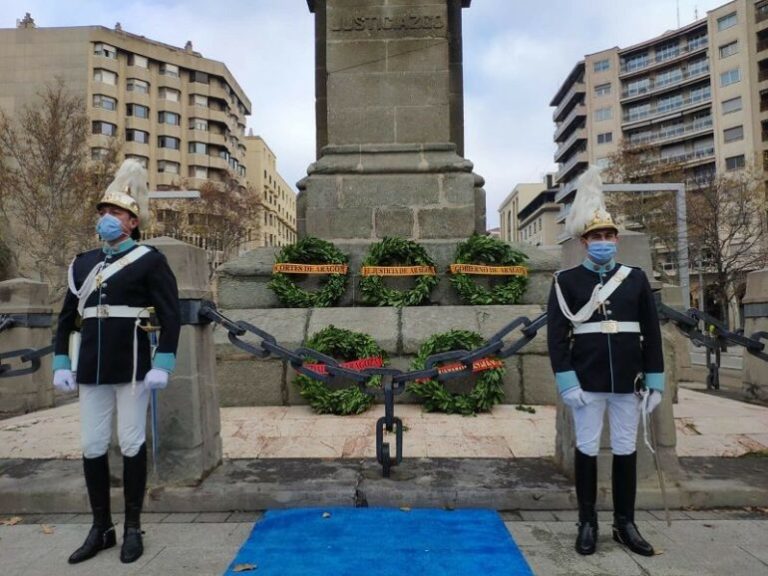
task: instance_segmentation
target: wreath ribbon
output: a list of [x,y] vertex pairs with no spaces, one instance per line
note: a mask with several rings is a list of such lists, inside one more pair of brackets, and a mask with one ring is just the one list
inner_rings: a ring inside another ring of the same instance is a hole
[[455,263],[450,265],[449,270],[453,274],[495,275],[524,276],[528,276],[528,269],[523,266],[493,266],[469,264]]
[[272,271],[274,273],[301,274],[348,274],[348,265],[344,264],[311,264],[289,263],[274,263]]
[[[383,358],[380,356],[374,356],[340,363],[340,367],[360,371],[361,371],[367,368],[378,368],[383,366]],[[304,364],[304,367],[319,374],[327,374],[327,365],[322,363],[312,363],[310,364]]]
[[431,276],[436,276],[436,269],[432,266],[363,266],[361,269],[361,276],[388,276],[392,277],[397,276],[401,277],[408,276],[422,276],[426,275]]

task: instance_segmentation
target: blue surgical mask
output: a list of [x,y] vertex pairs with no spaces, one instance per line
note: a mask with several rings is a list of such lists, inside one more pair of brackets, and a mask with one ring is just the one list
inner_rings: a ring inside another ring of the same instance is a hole
[[617,246],[615,242],[607,241],[593,241],[588,243],[587,251],[589,256],[592,261],[598,264],[607,264],[615,255],[617,250]]
[[111,214],[105,214],[100,217],[96,225],[96,230],[99,235],[104,241],[111,242],[121,237],[124,233],[121,221]]

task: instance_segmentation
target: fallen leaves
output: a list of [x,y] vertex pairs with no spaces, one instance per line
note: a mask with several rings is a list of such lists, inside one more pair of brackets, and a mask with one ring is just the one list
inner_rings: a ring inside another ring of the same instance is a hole
[[23,518],[18,516],[14,516],[9,518],[0,520],[0,525],[7,526],[14,526],[22,522]]
[[253,571],[257,570],[257,564],[242,563],[244,564],[238,564],[233,567],[233,572],[237,573]]
[[41,527],[42,532],[47,535],[52,535],[54,532],[54,527],[50,525],[43,524]]

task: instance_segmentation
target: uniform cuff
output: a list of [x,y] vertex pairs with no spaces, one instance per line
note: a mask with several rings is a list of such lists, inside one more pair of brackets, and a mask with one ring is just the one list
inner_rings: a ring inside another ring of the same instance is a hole
[[572,388],[581,386],[575,371],[568,371],[566,372],[561,372],[555,373],[555,377],[558,390],[561,395],[566,391]]
[[646,387],[650,389],[656,390],[663,393],[665,386],[665,375],[662,371],[662,373],[646,373],[644,377]]
[[170,373],[174,372],[176,360],[175,354],[171,353],[155,353],[152,364],[154,368],[160,369]]
[[71,361],[69,355],[55,355],[53,361],[52,365],[52,369],[55,373],[56,370],[71,370]]

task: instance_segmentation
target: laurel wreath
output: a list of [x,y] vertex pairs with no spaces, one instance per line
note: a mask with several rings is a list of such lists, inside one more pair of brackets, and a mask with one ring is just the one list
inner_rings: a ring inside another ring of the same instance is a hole
[[[278,273],[273,274],[268,286],[282,303],[287,307],[305,308],[310,307],[327,307],[333,305],[343,295],[347,282],[347,274],[329,274],[321,280],[320,287],[317,291],[311,292],[298,287],[290,274]],[[321,239],[307,236],[296,243],[284,247],[275,258],[275,263],[324,264],[348,264],[348,257],[331,243]]]
[[[438,283],[438,277],[434,275],[423,275],[416,278],[414,288],[405,291],[388,288],[384,282],[384,278],[380,276],[361,276],[360,285],[362,298],[365,303],[378,306],[415,306],[428,301],[430,293]],[[436,266],[435,262],[427,253],[424,247],[415,242],[406,239],[395,237],[385,237],[383,240],[370,246],[368,253],[362,264],[364,266]]]
[[[481,412],[486,412],[504,399],[503,384],[504,368],[493,368],[477,374],[475,383],[471,392],[462,394],[449,392],[440,381],[434,379],[411,383],[406,389],[423,400],[424,409],[429,412],[441,412],[452,414],[472,415]],[[434,335],[423,343],[411,365],[411,370],[424,370],[427,357],[433,354],[455,350],[474,350],[484,343],[482,336],[475,332],[464,330],[451,330],[447,332]]]
[[[459,273],[451,275],[451,282],[462,300],[466,303],[472,305],[505,304],[517,304],[522,297],[527,286],[527,276],[511,276],[504,281],[496,283],[490,290],[478,285],[471,275]],[[455,258],[455,263],[503,266],[522,265],[528,256],[514,249],[508,244],[500,239],[475,233],[467,241],[458,243]]]
[[[294,384],[299,386],[300,394],[318,414],[350,415],[362,413],[372,405],[374,398],[370,395],[364,393],[356,384],[342,389],[333,390],[324,382],[299,374],[294,380]],[[386,359],[386,355],[371,336],[331,325],[315,333],[306,343],[307,347],[329,356],[341,362],[377,356]],[[381,376],[373,376],[366,384],[371,387],[378,386],[381,380]]]

